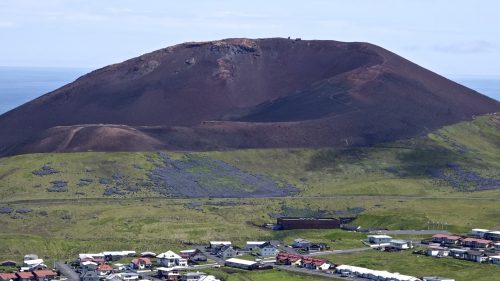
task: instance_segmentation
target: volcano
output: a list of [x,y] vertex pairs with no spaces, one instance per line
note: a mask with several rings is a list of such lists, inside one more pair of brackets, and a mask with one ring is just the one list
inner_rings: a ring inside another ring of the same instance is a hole
[[267,39],[229,39],[206,42],[185,43],[158,50],[120,63],[107,66],[80,77],[75,81],[12,110],[0,116],[0,156],[38,152],[175,150],[212,150],[254,148],[330,147],[363,146],[417,136],[446,125],[471,119],[476,115],[500,111],[500,103],[423,68],[385,49],[368,43],[271,38]]

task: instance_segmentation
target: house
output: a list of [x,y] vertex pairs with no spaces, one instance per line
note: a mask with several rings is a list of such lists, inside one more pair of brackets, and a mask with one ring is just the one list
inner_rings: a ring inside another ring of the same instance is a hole
[[187,266],[187,259],[183,258],[180,256],[169,250],[169,251],[157,255],[157,264],[160,266],[164,266],[168,268],[176,266]]
[[116,261],[133,254],[136,252],[134,251],[106,251],[101,253],[103,255],[105,260],[110,261]]
[[276,262],[277,264],[286,265],[290,265],[299,261],[302,259],[302,256],[297,254],[293,254],[285,252],[279,252],[276,258]]
[[454,245],[459,244],[462,239],[462,237],[461,236],[445,234],[436,234],[432,236],[432,242],[434,243],[438,243],[448,245]]
[[81,269],[85,270],[86,271],[92,271],[97,270],[97,268],[99,264],[95,262],[91,261],[83,261],[85,262],[81,262],[80,265]]
[[485,234],[491,230],[485,229],[472,229],[470,233],[469,232],[470,236],[472,236],[480,238],[484,238]]
[[500,241],[500,231],[490,231],[484,234],[484,239],[495,241]]
[[494,264],[500,265],[500,255],[495,255],[497,256],[491,256],[489,257],[491,262]]
[[216,278],[215,276],[211,275],[208,275],[200,277],[201,278],[197,281],[221,281],[221,280]]
[[0,273],[0,281],[14,281],[18,278],[17,277],[15,273]]
[[95,271],[84,271],[80,276],[80,280],[83,281],[99,281],[100,278],[97,272]]
[[467,247],[474,248],[486,248],[492,245],[494,243],[490,240],[481,239],[475,238],[466,238],[462,240],[462,245]]
[[488,261],[489,257],[483,251],[469,250],[465,253],[465,260],[467,260],[480,263]]
[[266,243],[258,247],[258,255],[262,256],[263,257],[272,256],[276,256],[277,255],[279,251],[277,247],[274,246],[269,243]]
[[449,251],[447,248],[439,246],[430,246],[425,250],[425,254],[428,256],[437,257],[445,257],[449,255]]
[[52,280],[56,278],[57,274],[57,273],[51,270],[36,270],[38,271],[33,271],[33,274],[35,278],[34,280],[39,281]]
[[311,257],[303,257],[302,260],[302,267],[307,269],[314,270],[327,270],[330,266],[327,262],[326,260],[313,258]]
[[0,266],[9,267],[16,267],[17,265],[18,264],[14,261],[6,260],[8,261],[4,261],[0,263]]
[[258,268],[258,266],[257,262],[253,261],[246,260],[234,258],[231,258],[225,261],[225,266],[231,267],[248,270],[252,270]]
[[237,254],[237,252],[232,246],[228,245],[223,245],[219,250],[216,255],[224,259],[232,258],[236,256]]
[[147,258],[154,258],[158,255],[156,253],[148,251],[144,252],[143,251],[140,255],[140,257]]
[[471,250],[467,248],[463,249],[454,248],[449,250],[449,256],[450,256],[457,259],[466,259],[466,257],[467,251]]
[[134,272],[122,272],[124,273],[119,273],[120,276],[123,281],[130,281],[139,280],[139,274]]
[[23,267],[27,267],[31,272],[33,270],[44,269],[48,267],[44,264],[42,263],[44,262],[43,259],[27,259],[29,260],[24,260]]
[[15,273],[17,277],[17,281],[31,281],[35,280],[32,272],[17,272]]
[[500,251],[500,243],[494,243],[494,245],[493,246],[495,251]]
[[300,238],[293,240],[292,248],[298,248],[303,249],[307,251],[308,251],[311,244],[312,243],[308,240]]
[[170,268],[160,267],[156,269],[158,270],[158,276],[160,279],[173,280],[178,280],[180,276],[179,270],[175,268]]
[[96,269],[98,274],[101,276],[103,276],[107,275],[111,273],[113,269],[112,268],[109,264],[99,264]]
[[434,276],[432,277],[423,277],[423,281],[455,281],[455,279],[439,277]]
[[32,260],[36,260],[40,258],[35,254],[28,254],[24,256],[23,260],[25,261]]
[[250,251],[258,251],[260,246],[265,244],[269,242],[263,241],[247,241],[246,243],[245,250]]
[[201,277],[206,275],[205,273],[196,271],[198,272],[188,272],[181,277],[181,281],[198,281]]
[[127,270],[128,266],[121,263],[114,263],[112,266],[113,270],[123,271]]
[[150,258],[144,258],[140,257],[142,258],[136,258],[132,260],[130,266],[133,268],[131,269],[140,270],[151,267],[152,265]]
[[408,249],[413,248],[413,246],[411,240],[410,242],[403,240],[393,240],[395,239],[389,241],[390,245],[388,246],[393,249],[400,250],[404,250]]
[[325,250],[329,248],[327,244],[325,243],[312,243],[309,248],[309,251],[314,252],[321,251]]
[[368,242],[372,244],[380,244],[389,243],[392,239],[392,237],[387,235],[368,235]]
[[233,244],[229,241],[210,241],[209,244],[209,248],[213,248],[218,246],[227,245],[231,245]]
[[83,253],[79,254],[79,260],[86,259],[103,259],[104,261],[104,254],[102,253]]
[[183,258],[188,260],[189,261],[197,262],[198,261],[206,261],[207,259],[207,258],[200,250],[196,249],[192,249],[188,250],[184,250],[180,251],[180,256]]

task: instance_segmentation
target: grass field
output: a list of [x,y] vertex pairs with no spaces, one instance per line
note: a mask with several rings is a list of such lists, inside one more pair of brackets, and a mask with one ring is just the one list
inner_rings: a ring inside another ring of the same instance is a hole
[[498,265],[488,264],[482,264],[448,258],[436,258],[413,254],[409,251],[393,252],[382,252],[373,250],[361,253],[336,255],[326,256],[332,261],[337,264],[346,264],[364,267],[379,270],[383,270],[420,277],[425,276],[439,276],[453,278],[457,281],[467,281],[471,280],[480,281],[495,281],[499,280],[500,269]]

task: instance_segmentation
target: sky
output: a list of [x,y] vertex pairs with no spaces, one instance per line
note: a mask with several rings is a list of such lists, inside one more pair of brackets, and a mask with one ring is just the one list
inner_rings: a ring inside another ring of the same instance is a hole
[[259,38],[270,37],[287,37],[307,39],[325,39],[343,41],[362,41],[377,44],[435,72],[450,77],[475,76],[500,77],[500,1],[422,0],[416,1],[398,0],[305,1],[255,0],[250,1],[160,0],[0,0],[0,66],[37,66],[98,68],[168,46],[188,41],[204,41],[235,37]]

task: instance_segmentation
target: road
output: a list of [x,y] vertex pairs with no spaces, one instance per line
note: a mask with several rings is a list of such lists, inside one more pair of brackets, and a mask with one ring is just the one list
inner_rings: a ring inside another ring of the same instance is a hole
[[55,267],[57,271],[58,271],[67,278],[68,278],[69,281],[80,281],[80,277],[79,276],[69,265],[62,261],[57,261],[59,262],[55,262]]
[[[338,195],[334,196],[296,196],[274,197],[243,198],[237,197],[231,197],[219,198],[213,197],[213,199],[226,200],[262,199],[350,199],[354,198],[361,199],[394,199],[403,200],[426,199],[458,200],[479,200],[496,201],[500,200],[500,197],[480,197],[458,196],[409,196],[387,195]],[[81,203],[82,204],[105,202],[128,202],[152,200],[160,200],[179,201],[178,205],[185,203],[185,201],[190,199],[197,200],[197,198],[171,198],[159,196],[152,196],[148,197],[122,198],[77,198],[55,199],[39,199],[17,200],[0,200],[1,203],[10,204],[27,204],[25,205],[34,204],[46,203],[55,204],[66,204],[70,203],[75,204]]]
[[446,230],[381,230],[377,231],[373,231],[369,233],[372,234],[378,234],[397,235],[432,235],[440,233],[450,233]]

